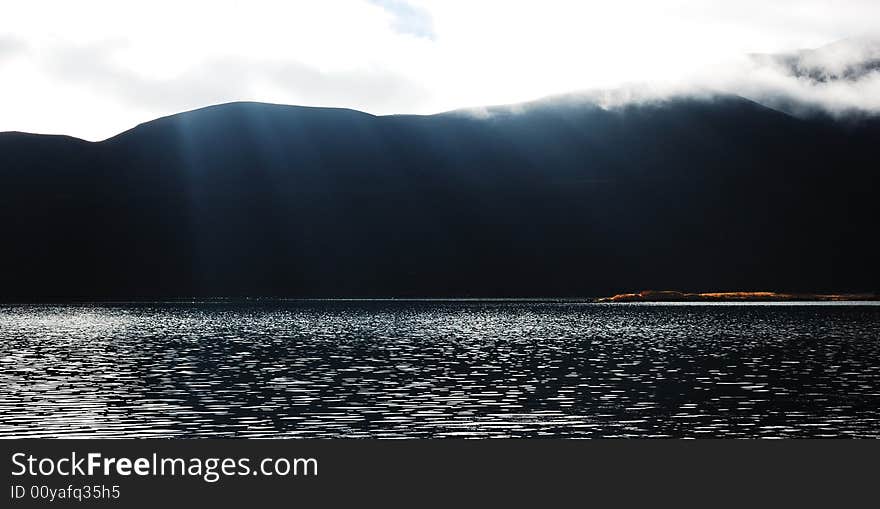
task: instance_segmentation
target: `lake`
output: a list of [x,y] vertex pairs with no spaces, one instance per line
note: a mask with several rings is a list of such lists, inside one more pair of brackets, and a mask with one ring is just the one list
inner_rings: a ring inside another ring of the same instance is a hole
[[841,437],[880,437],[880,303],[598,304],[579,302],[497,301],[250,301],[0,306],[0,437]]

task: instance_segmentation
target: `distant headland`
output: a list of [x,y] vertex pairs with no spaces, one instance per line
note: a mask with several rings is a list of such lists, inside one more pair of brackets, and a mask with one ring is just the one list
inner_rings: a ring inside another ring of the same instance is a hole
[[727,301],[735,302],[742,301],[851,301],[880,300],[880,295],[869,293],[852,293],[830,294],[806,293],[790,293],[763,291],[753,291],[693,293],[669,290],[644,290],[637,293],[624,293],[598,299],[597,302],[685,302],[700,301],[711,302],[716,301],[720,302]]

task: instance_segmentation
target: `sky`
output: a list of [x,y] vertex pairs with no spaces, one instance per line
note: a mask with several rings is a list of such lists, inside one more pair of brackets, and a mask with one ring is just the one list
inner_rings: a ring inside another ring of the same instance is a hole
[[348,107],[376,114],[431,113],[465,107],[519,102],[572,91],[607,89],[645,82],[664,90],[700,85],[762,98],[780,91],[837,108],[857,106],[880,111],[880,71],[856,83],[804,83],[803,77],[782,75],[778,65],[758,65],[747,55],[784,53],[803,48],[817,48],[845,38],[871,38],[880,34],[880,3],[876,0],[821,1],[817,0],[607,0],[603,1],[429,0],[212,0],[208,1],[158,0],[0,0],[0,130],[66,134],[92,140],[103,139],[156,117],[218,103],[245,100],[316,106]]

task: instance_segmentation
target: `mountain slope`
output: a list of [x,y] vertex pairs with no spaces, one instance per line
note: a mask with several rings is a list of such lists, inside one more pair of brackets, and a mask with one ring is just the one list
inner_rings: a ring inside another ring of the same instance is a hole
[[735,96],[709,99],[678,99],[605,110],[585,101],[545,101],[474,115],[458,112],[429,116],[374,116],[349,110],[238,103],[217,106],[157,119],[100,143],[11,133],[0,133],[0,215],[8,235],[1,256],[0,297],[8,299],[177,297],[182,296],[590,296],[649,287],[698,291],[764,289],[791,291],[871,291],[880,288],[875,235],[877,175],[873,149],[880,133],[875,122],[850,123],[797,119]]

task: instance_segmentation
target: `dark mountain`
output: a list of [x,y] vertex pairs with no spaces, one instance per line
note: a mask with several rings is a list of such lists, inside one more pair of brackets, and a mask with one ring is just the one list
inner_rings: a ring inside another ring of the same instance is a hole
[[877,262],[878,181],[876,152],[880,126],[870,118],[851,122],[795,118],[737,97],[681,99],[604,110],[586,101],[541,101],[513,109],[495,108],[480,116],[459,112],[428,116],[374,116],[350,110],[237,103],[211,107],[151,121],[103,142],[89,143],[72,138],[0,133],[0,217],[5,235],[0,257],[0,297],[7,300],[73,298],[154,298],[196,296],[591,296],[648,288],[676,288],[691,291],[762,289],[795,292],[860,292],[880,289],[880,266]]

